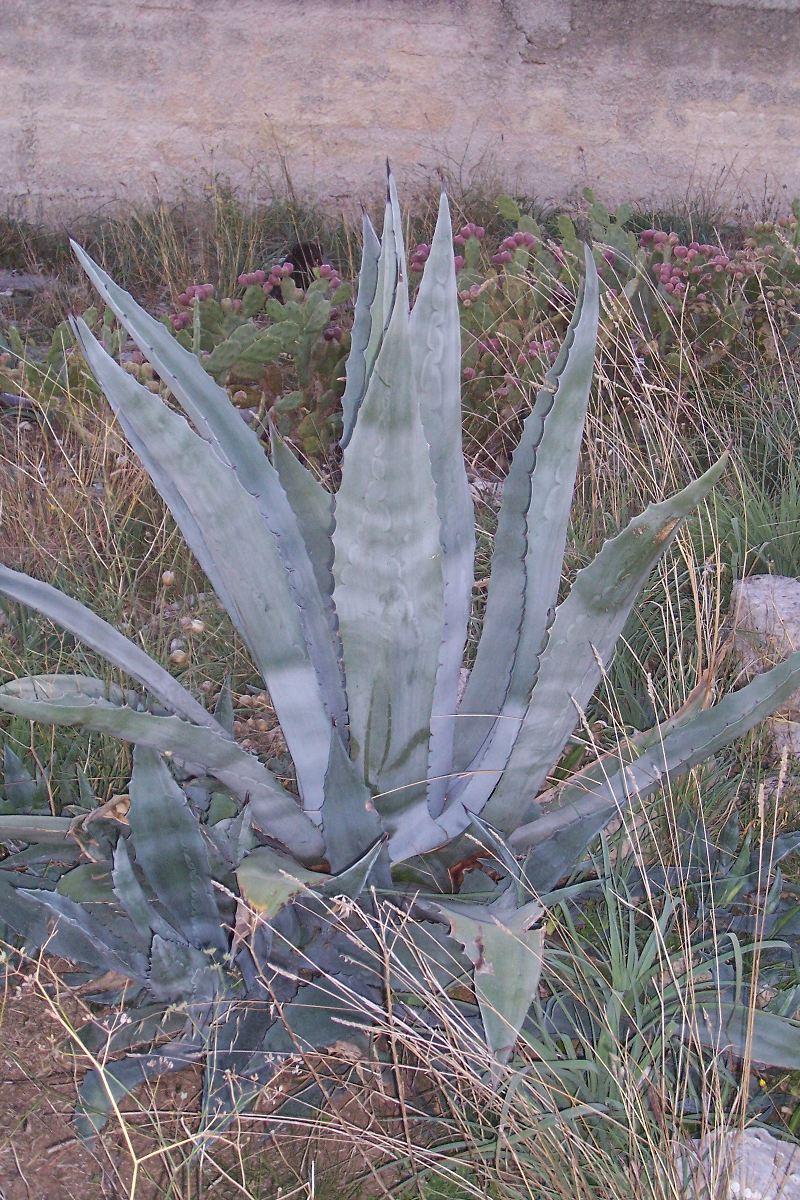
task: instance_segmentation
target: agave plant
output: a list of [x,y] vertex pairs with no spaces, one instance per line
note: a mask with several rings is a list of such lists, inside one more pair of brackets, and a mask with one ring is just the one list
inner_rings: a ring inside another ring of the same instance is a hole
[[[207,1051],[207,1095],[227,1111],[268,1078],[279,1049],[326,1045],[342,1035],[335,1016],[354,994],[381,1002],[387,980],[375,978],[324,916],[325,897],[345,895],[350,919],[389,896],[393,912],[412,912],[427,940],[438,943],[442,986],[471,979],[475,1021],[485,1036],[495,1072],[508,1060],[538,985],[544,935],[540,919],[548,895],[611,817],[752,727],[800,684],[799,654],[709,708],[694,700],[670,720],[552,790],[545,786],[602,677],[638,592],[688,514],[706,497],[724,467],[721,462],[673,498],[651,506],[605,546],[557,607],[571,502],[590,387],[598,317],[598,277],[588,251],[583,289],[563,346],[530,410],[506,481],[478,655],[459,699],[473,584],[474,520],[461,446],[459,321],[449,213],[445,197],[414,308],[409,299],[399,206],[391,178],[381,240],[367,220],[343,406],[343,478],[334,497],[275,435],[270,457],[196,357],[111,280],[77,245],[74,250],[98,291],[173,394],[174,408],[120,368],[78,318],[73,327],[92,372],[253,658],[277,713],[295,769],[296,795],[234,740],[225,705],[212,714],[161,665],[88,609],[44,583],[0,568],[1,594],[38,610],[113,663],[144,690],[114,688],[86,675],[51,675],[13,680],[0,688],[0,708],[22,718],[111,734],[135,745],[128,823],[119,824],[112,859],[96,875],[31,876],[24,854],[0,878],[5,919],[25,941],[128,981],[107,994],[141,1007],[163,1033],[181,1013],[185,1031],[157,1055],[134,1056],[112,1070],[113,1090]],[[42,855],[74,838],[69,818],[39,817],[4,834]],[[236,891],[258,912],[259,948],[247,947],[230,928]],[[468,870],[483,854],[494,861],[490,875]],[[99,1083],[86,1083],[98,1106]]]

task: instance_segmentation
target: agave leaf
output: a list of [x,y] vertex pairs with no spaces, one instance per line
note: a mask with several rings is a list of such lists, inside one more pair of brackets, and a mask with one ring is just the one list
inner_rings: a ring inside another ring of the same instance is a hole
[[[204,1106],[218,1133],[220,1122],[233,1112],[243,1108],[249,1096],[254,1096],[267,1081],[262,1075],[257,1082],[253,1080],[249,1065],[252,1056],[260,1052],[262,1070],[267,1068],[262,1050],[265,1037],[274,1019],[271,1005],[249,996],[244,999],[217,1001],[218,1014],[215,1018],[214,1033],[207,1050],[205,1068]],[[279,1068],[273,1066],[270,1075]]]
[[458,688],[471,607],[475,549],[474,514],[465,467],[462,444],[461,393],[461,337],[449,208],[443,193],[430,253],[409,322],[414,384],[419,399],[422,421],[429,448],[440,526],[444,597],[444,623],[433,702],[430,746],[428,803],[434,818],[441,811],[451,779]]
[[130,807],[128,816],[137,862],[178,934],[198,948],[214,947],[223,953],[227,947],[227,937],[223,929],[212,886],[207,850],[198,821],[188,804],[186,797],[157,752],[142,746],[134,747],[132,774],[129,787]]
[[230,686],[230,676],[225,678],[217,697],[214,712],[215,719],[228,734],[233,738],[235,717]]
[[82,604],[49,585],[0,565],[0,593],[15,601],[33,608],[71,633],[151,691],[165,706],[188,721],[221,732],[217,721],[178,681],[133,642],[124,636]]
[[506,1063],[511,1055],[524,1020],[536,995],[542,967],[544,929],[533,927],[543,914],[543,907],[535,900],[516,908],[515,889],[512,885],[499,899],[490,905],[451,901],[434,903],[449,924],[453,938],[461,944],[473,966],[474,985],[488,1046],[497,1064]]
[[[581,799],[597,788],[603,789],[613,777],[618,777],[626,765],[654,747],[658,747],[669,734],[686,726],[710,703],[712,675],[709,670],[689,694],[679,710],[663,723],[648,730],[635,734],[573,775],[569,779],[537,797],[535,807],[538,813],[554,811],[570,798]],[[591,840],[609,822],[598,813],[597,820],[571,825],[545,841],[532,845],[526,858],[523,873],[526,886],[540,896],[552,890],[561,878],[568,874],[579,860]]]
[[337,495],[334,574],[349,704],[351,752],[388,831],[430,835],[432,825],[426,803],[429,731],[439,646],[442,635],[442,578],[439,521],[429,455],[411,372],[408,318],[405,303],[397,302],[344,460],[341,486]]
[[367,349],[370,342],[374,319],[380,319],[375,304],[378,288],[381,245],[369,218],[364,212],[362,223],[363,234],[361,262],[351,338],[351,347],[346,364],[346,383],[341,403],[343,412],[343,431],[340,446],[345,447],[350,439],[360,405],[365,394],[368,373],[367,362]]
[[144,955],[115,935],[102,923],[89,914],[82,905],[54,891],[38,889],[19,889],[19,894],[40,907],[51,925],[45,944],[49,952],[90,966],[102,973],[110,970],[131,979],[144,982],[147,972],[147,961]]
[[241,890],[251,905],[271,919],[294,897],[308,890],[332,897],[341,895],[356,898],[360,895],[383,846],[380,840],[347,869],[334,876],[303,868],[297,863],[269,847],[257,847],[239,865],[237,876]]
[[125,839],[121,837],[117,840],[113,858],[112,881],[114,892],[137,930],[143,938],[148,939],[157,931],[163,938],[174,938],[176,932],[159,914],[153,902],[149,900],[136,876],[128,853]]
[[47,941],[48,935],[47,910],[35,901],[28,898],[26,892],[17,885],[24,877],[13,871],[0,869],[0,938],[7,939],[9,929],[17,936],[26,951],[37,949]]
[[561,856],[560,844],[566,839],[569,845],[567,852],[575,860],[596,834],[632,799],[643,799],[657,787],[708,758],[735,739],[745,734],[767,716],[800,686],[800,655],[800,651],[774,668],[761,674],[740,690],[726,695],[715,705],[661,738],[632,762],[600,779],[583,780],[573,788],[566,784],[554,805],[535,819],[520,826],[509,834],[509,845],[517,852],[548,843],[548,853]]
[[315,583],[316,562],[298,527],[298,521],[276,471],[263,452],[258,435],[244,423],[225,391],[203,369],[196,355],[181,346],[160,321],[153,319],[73,242],[73,249],[96,287],[172,391],[197,430],[235,470],[237,480],[252,499],[266,527],[274,537],[300,617],[327,710],[336,727],[345,728],[344,684],[338,667],[335,643],[331,640],[332,606],[329,587],[320,589]]
[[624,531],[606,543],[593,561],[578,574],[566,600],[559,606],[541,659],[531,700],[506,759],[506,726],[517,722],[501,720],[480,765],[482,774],[471,780],[460,798],[465,807],[481,806],[495,779],[498,783],[483,811],[486,819],[507,832],[515,828],[561,754],[573,730],[602,677],[638,595],[656,563],[674,539],[682,522],[708,494],[723,470],[726,457],[672,498],[649,506],[646,511],[633,519]]
[[[334,498],[299,460],[272,426],[271,431],[271,448],[273,463],[285,497],[293,511],[308,561],[311,565],[321,606],[320,611],[325,620],[325,641],[324,672],[320,677],[323,695],[332,695],[333,699],[326,702],[327,710],[344,743],[348,740],[345,687],[341,661],[341,646],[338,630],[338,620],[334,604],[333,556]],[[319,637],[309,638],[309,649],[313,660],[317,655],[322,630]]]
[[353,423],[355,424],[387,330],[397,302],[408,305],[407,277],[402,239],[402,231],[396,193],[392,195],[393,181],[390,171],[387,177],[387,193],[376,284],[375,298],[370,308],[371,327],[365,355],[366,370],[364,392],[353,416]]
[[78,1137],[86,1142],[100,1132],[121,1101],[130,1095],[137,1086],[171,1072],[176,1071],[195,1062],[203,1048],[191,1039],[180,1038],[167,1043],[146,1054],[129,1055],[117,1062],[107,1063],[86,1073],[79,1091],[74,1123]]
[[0,815],[0,842],[6,843],[10,841],[59,846],[69,839],[72,823],[72,818],[44,815]]
[[75,328],[85,355],[133,447],[174,516],[189,545],[247,645],[268,688],[296,768],[301,795],[311,810],[319,810],[332,727],[322,699],[317,675],[311,663],[298,608],[273,536],[265,525],[255,500],[241,485],[234,469],[178,415],[128,374],[108,356],[80,320]]
[[250,904],[269,920],[275,916],[291,899],[316,885],[325,877],[318,872],[306,869],[295,861],[267,846],[256,848],[242,860],[236,873],[240,889]]
[[[583,288],[555,364],[549,370],[524,425],[505,485],[495,540],[486,610],[476,660],[464,693],[456,729],[456,765],[460,769],[479,767],[479,753],[489,737],[510,750],[531,695],[539,659],[557,601],[579,453],[592,378],[599,304],[599,283],[592,253],[585,247],[586,274]],[[483,775],[469,779],[470,795],[463,803],[473,811],[481,811],[483,786],[493,778]],[[503,713],[499,725],[488,715]]]
[[219,966],[213,963],[207,952],[174,938],[166,939],[155,933],[152,940],[148,981],[149,988],[155,998],[173,1003],[189,1000],[203,1004],[213,1000],[217,993],[221,978]]
[[4,808],[10,809],[10,813],[31,813],[42,807],[42,799],[47,809],[47,791],[29,772],[20,758],[6,741],[3,746],[3,768],[2,791],[0,791],[0,813]]
[[347,868],[383,835],[383,829],[369,790],[359,777],[354,765],[339,741],[333,738],[331,745],[331,756],[325,781],[325,798],[322,809],[322,823],[327,859],[332,872],[337,873]]
[[800,1022],[763,1009],[753,1008],[746,1004],[721,1001],[716,994],[705,999],[698,994],[691,1016],[691,1022],[684,1032],[684,1037],[691,1036],[719,1054],[730,1051],[739,1059],[749,1058],[753,1062],[781,1070],[792,1071],[800,1070]]
[[324,849],[321,836],[290,795],[259,760],[225,737],[187,723],[174,716],[158,716],[115,704],[102,697],[102,683],[88,677],[64,675],[45,675],[11,681],[0,688],[0,709],[31,720],[66,726],[77,726],[104,733],[172,755],[182,761],[200,765],[243,801],[249,801],[252,820],[262,830],[285,844],[302,859],[317,861]]

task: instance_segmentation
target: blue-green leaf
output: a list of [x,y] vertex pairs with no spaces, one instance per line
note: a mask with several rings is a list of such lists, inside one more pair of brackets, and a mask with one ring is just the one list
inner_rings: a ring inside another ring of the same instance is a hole
[[450,215],[446,197],[442,195],[432,245],[410,320],[414,386],[419,397],[422,422],[429,448],[440,526],[442,552],[444,615],[432,713],[428,803],[434,818],[441,811],[451,780],[458,689],[471,608],[475,544],[473,507],[463,457],[461,402],[461,336]]
[[76,726],[104,733],[172,755],[181,761],[201,766],[243,801],[248,801],[252,820],[262,830],[285,844],[303,860],[318,861],[323,852],[323,841],[319,832],[300,809],[294,799],[259,760],[223,735],[187,723],[174,716],[158,716],[114,703],[104,698],[102,683],[89,677],[62,675],[45,675],[11,681],[0,688],[0,709],[31,720],[66,726]]
[[310,809],[319,810],[333,727],[323,702],[318,677],[311,662],[298,607],[273,535],[265,524],[253,496],[243,488],[234,469],[176,413],[114,362],[80,321],[75,326],[84,353],[132,445],[173,514],[188,543],[248,647],[267,686],[294,761],[301,795]]
[[351,339],[351,347],[346,364],[346,382],[342,400],[343,419],[342,448],[348,444],[365,393],[368,373],[366,356],[373,325],[373,319],[381,319],[375,307],[378,286],[381,245],[369,218],[365,212],[362,221],[363,237],[362,254]]
[[406,300],[399,298],[395,306],[343,464],[342,483],[336,499],[335,560],[336,599],[347,684],[352,757],[372,793],[386,828],[393,836],[403,829],[403,840],[422,834],[431,826],[426,800],[430,721],[443,623],[443,595],[439,522],[430,459],[412,377]]
[[227,946],[227,937],[222,927],[212,885],[207,851],[198,820],[190,808],[183,792],[175,781],[161,757],[153,750],[139,746],[134,749],[132,773],[129,786],[130,806],[128,815],[137,862],[173,926],[180,936],[199,948],[213,947],[224,952]]
[[[463,785],[450,788],[471,811],[480,811],[496,780],[491,770],[506,763],[524,717],[557,599],[582,434],[591,385],[598,316],[599,288],[594,261],[587,247],[585,284],[556,362],[550,370],[526,420],[505,485],[495,541],[486,611],[475,664],[467,683],[456,728],[456,768],[471,772]],[[488,714],[501,714],[499,721]]]

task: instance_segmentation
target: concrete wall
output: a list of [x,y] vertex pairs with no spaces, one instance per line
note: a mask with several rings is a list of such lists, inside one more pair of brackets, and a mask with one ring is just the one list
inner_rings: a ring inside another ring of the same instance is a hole
[[284,161],[296,187],[347,204],[378,194],[384,156],[389,154],[405,188],[430,183],[438,167],[466,179],[476,174],[558,200],[590,182],[606,198],[672,199],[694,186],[754,197],[784,187],[789,196],[800,193],[800,0],[231,0],[0,0],[0,207],[52,217],[91,211],[119,199],[138,200],[159,189],[167,196],[211,168],[262,194],[281,180]]

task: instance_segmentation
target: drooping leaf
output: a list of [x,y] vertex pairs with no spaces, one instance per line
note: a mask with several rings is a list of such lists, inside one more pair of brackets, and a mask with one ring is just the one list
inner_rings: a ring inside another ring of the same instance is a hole
[[5,843],[13,841],[57,846],[61,845],[69,839],[72,822],[70,818],[45,815],[1,815],[0,820],[0,842]]
[[82,604],[49,585],[0,565],[0,594],[34,609],[64,628],[147,688],[168,708],[186,720],[213,729],[218,735],[221,729],[213,716],[168,672],[148,656],[143,650]]
[[800,1071],[800,1022],[770,1011],[720,999],[716,996],[704,997],[700,995],[694,1005],[688,1029],[683,1032],[720,1054],[730,1050],[739,1059],[749,1058],[753,1062],[784,1071]]
[[608,770],[603,777],[580,781],[572,788],[565,786],[552,807],[509,833],[509,843],[516,852],[550,844],[554,854],[561,854],[559,843],[567,838],[569,846],[567,853],[574,857],[582,852],[594,836],[632,800],[643,798],[673,777],[684,773],[754,727],[800,686],[800,655],[800,651],[777,666],[758,676],[739,691],[727,694],[715,705],[657,741],[637,758],[617,771]]
[[541,973],[544,929],[534,927],[544,912],[537,900],[516,907],[515,887],[509,887],[499,900],[489,905],[448,900],[436,902],[436,906],[450,925],[451,934],[463,947],[473,966],[474,985],[488,1046],[498,1064],[504,1064],[510,1058],[524,1020],[536,995]]
[[79,1090],[79,1102],[74,1121],[77,1134],[83,1141],[88,1141],[103,1129],[111,1115],[123,1100],[139,1085],[190,1065],[195,1062],[202,1049],[199,1044],[188,1039],[176,1039],[146,1054],[130,1055],[118,1062],[105,1063],[102,1067],[93,1068],[86,1074]]
[[269,919],[277,914],[290,900],[306,891],[314,891],[321,895],[332,897],[343,895],[354,899],[360,895],[379,856],[382,844],[380,840],[346,869],[334,875],[308,870],[269,847],[258,847],[245,857],[238,867],[237,876],[240,887],[250,904]]
[[88,913],[82,905],[54,891],[27,888],[19,892],[42,909],[50,926],[45,943],[49,952],[94,968],[100,973],[111,971],[141,982],[146,978],[147,962],[143,954],[118,936]]
[[293,798],[259,760],[225,737],[185,722],[174,716],[162,717],[115,704],[103,697],[101,682],[88,677],[63,675],[44,675],[11,681],[0,688],[0,709],[28,719],[59,725],[76,726],[104,733],[172,755],[180,760],[201,766],[243,800],[249,801],[251,817],[257,826],[286,845],[303,860],[317,861],[324,851],[320,833],[302,812]]

